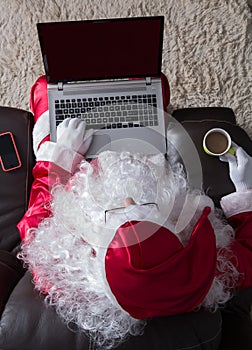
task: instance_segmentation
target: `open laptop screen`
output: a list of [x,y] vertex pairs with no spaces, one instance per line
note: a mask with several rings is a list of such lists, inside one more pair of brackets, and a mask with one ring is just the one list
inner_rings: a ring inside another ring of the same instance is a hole
[[61,82],[91,80],[153,76],[157,76],[161,74],[164,16],[158,16],[156,17],[140,17],[97,20],[42,23],[37,24],[39,38],[45,70],[48,82]]

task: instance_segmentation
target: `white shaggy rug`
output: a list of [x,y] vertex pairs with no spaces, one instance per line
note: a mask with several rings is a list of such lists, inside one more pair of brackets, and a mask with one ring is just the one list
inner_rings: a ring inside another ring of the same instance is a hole
[[225,106],[233,108],[239,124],[252,136],[252,119],[251,96],[252,87],[251,32],[251,0],[123,0],[0,0],[0,66],[1,70],[0,97],[0,105],[29,109],[29,91],[32,84],[39,75],[44,74],[36,28],[36,22],[137,16],[160,15],[165,15],[165,30],[163,54],[163,71],[168,77],[171,88],[171,109],[193,106]]

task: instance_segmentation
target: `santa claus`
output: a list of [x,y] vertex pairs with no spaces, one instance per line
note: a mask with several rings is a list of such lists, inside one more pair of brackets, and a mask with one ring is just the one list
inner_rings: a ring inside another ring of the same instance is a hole
[[182,167],[175,167],[161,155],[147,157],[139,154],[104,152],[91,162],[85,160],[84,155],[91,143],[93,130],[87,130],[84,122],[78,119],[66,120],[57,127],[57,143],[49,141],[49,131],[46,83],[44,77],[38,80],[32,90],[31,106],[35,116],[34,145],[37,161],[33,171],[34,179],[28,211],[18,225],[23,244],[20,256],[32,271],[36,288],[46,295],[45,301],[55,307],[59,315],[69,324],[73,323],[91,336],[102,349],[111,348],[121,342],[129,335],[140,335],[144,330],[145,320],[152,317],[173,315],[204,307],[214,310],[228,301],[235,293],[252,285],[252,160],[241,147],[234,145],[236,153],[223,156],[222,160],[229,162],[230,176],[237,191],[221,199],[222,211],[215,209],[212,200],[202,192],[190,189]]

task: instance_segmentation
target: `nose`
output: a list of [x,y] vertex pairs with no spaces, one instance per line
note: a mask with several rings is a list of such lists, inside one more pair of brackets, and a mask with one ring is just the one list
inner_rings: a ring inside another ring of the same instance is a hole
[[123,206],[128,207],[130,205],[135,205],[136,204],[132,197],[126,197],[123,203]]

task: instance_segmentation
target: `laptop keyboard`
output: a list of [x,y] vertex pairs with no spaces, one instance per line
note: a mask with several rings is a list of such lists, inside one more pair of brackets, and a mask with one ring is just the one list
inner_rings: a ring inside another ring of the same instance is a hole
[[79,118],[85,120],[88,128],[103,129],[137,127],[154,126],[158,125],[157,103],[156,94],[147,94],[149,95],[111,96],[76,99],[65,99],[55,100],[56,126],[65,119],[68,118]]

